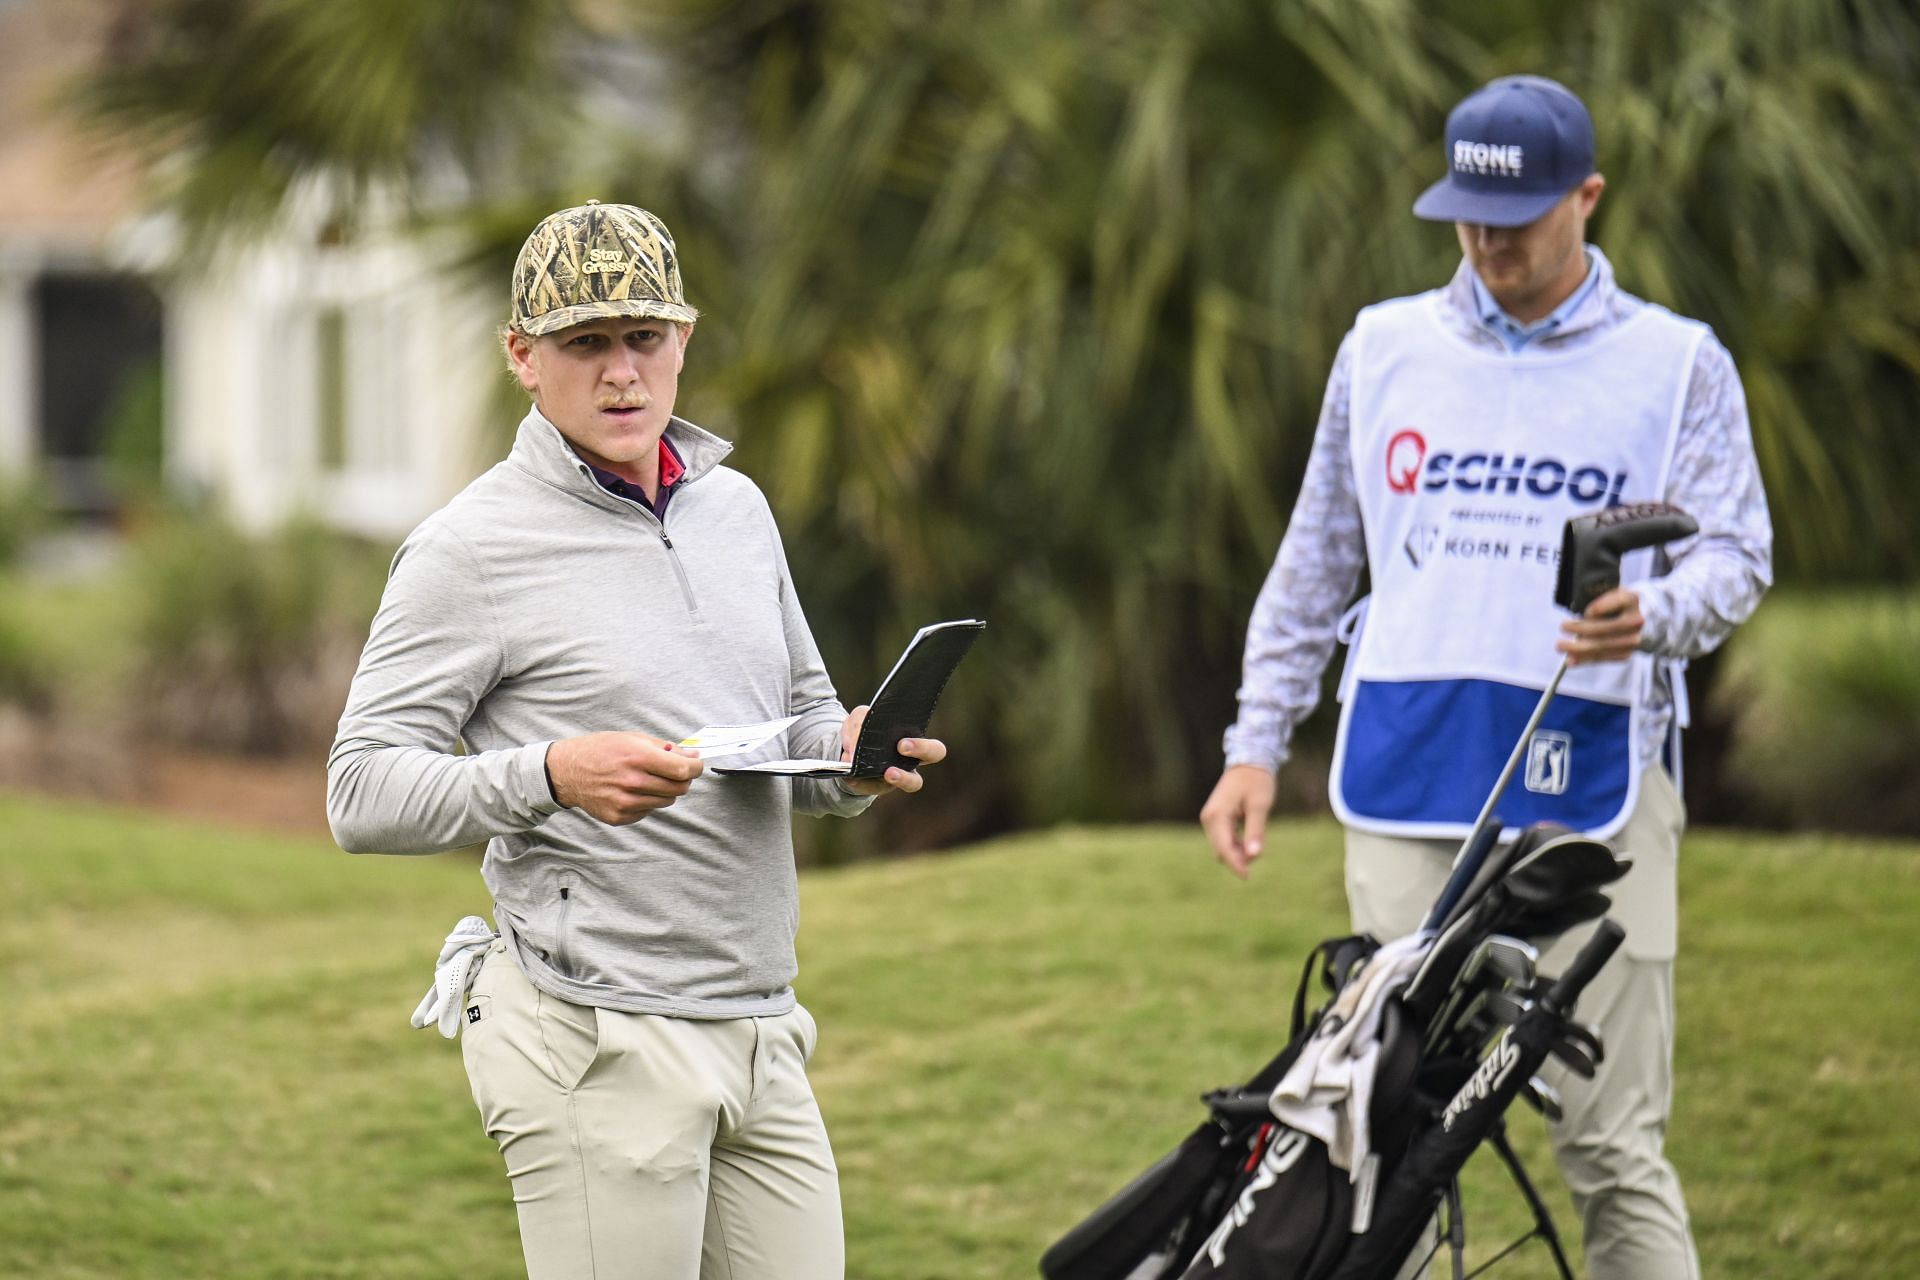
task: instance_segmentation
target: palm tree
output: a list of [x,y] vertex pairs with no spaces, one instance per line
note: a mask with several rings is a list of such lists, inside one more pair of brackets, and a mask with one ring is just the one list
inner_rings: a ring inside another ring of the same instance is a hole
[[[146,33],[93,91],[101,119],[148,124],[179,156],[178,205],[202,227],[261,217],[301,177],[330,173],[346,193],[377,185],[428,207],[453,172],[476,202],[475,257],[500,274],[524,227],[556,200],[599,191],[649,204],[681,232],[689,282],[709,316],[686,403],[740,441],[743,465],[767,484],[835,669],[878,672],[917,623],[964,612],[995,625],[941,718],[959,752],[942,835],[1059,816],[1185,816],[1217,769],[1246,611],[1290,511],[1333,348],[1359,305],[1443,280],[1457,257],[1450,234],[1406,215],[1413,196],[1437,172],[1444,111],[1470,86],[1506,70],[1539,70],[1578,85],[1596,113],[1610,192],[1596,230],[1631,289],[1712,322],[1742,365],[1789,576],[1911,579],[1920,563],[1912,490],[1920,483],[1920,191],[1906,142],[1920,112],[1920,18],[1901,0],[1621,0],[1606,6],[1508,6],[1380,0],[678,0],[674,3],[503,3],[472,33],[470,5],[417,4],[398,33],[380,32],[371,0],[277,4],[174,0],[137,6]],[[651,49],[675,122],[606,110],[608,47]],[[254,75],[187,77],[196,30],[241,28]]]

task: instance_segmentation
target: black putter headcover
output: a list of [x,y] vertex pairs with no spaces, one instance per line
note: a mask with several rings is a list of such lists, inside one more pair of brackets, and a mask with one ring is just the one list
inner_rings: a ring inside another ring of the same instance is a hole
[[1622,878],[1632,866],[1632,857],[1615,853],[1606,842],[1564,830],[1536,846],[1503,876],[1500,885],[1513,900],[1533,906],[1566,900]]
[[1516,906],[1510,914],[1502,918],[1501,927],[1512,930],[1512,936],[1529,939],[1543,946],[1575,927],[1606,915],[1612,906],[1612,896],[1596,890],[1580,894],[1555,903],[1538,906]]
[[1554,597],[1556,603],[1580,616],[1593,600],[1618,585],[1621,559],[1627,552],[1660,545],[1698,532],[1697,522],[1682,509],[1663,502],[1640,502],[1608,508],[1594,514],[1569,520],[1565,527]]

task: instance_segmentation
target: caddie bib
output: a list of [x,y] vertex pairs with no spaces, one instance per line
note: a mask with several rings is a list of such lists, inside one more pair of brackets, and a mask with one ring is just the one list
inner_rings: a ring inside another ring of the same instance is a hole
[[[1350,409],[1352,464],[1365,530],[1372,588],[1349,652],[1330,789],[1336,815],[1352,827],[1385,834],[1457,838],[1467,833],[1560,658],[1555,648],[1566,613],[1551,602],[1564,521],[1611,505],[1663,497],[1695,352],[1706,327],[1650,304],[1607,334],[1574,350],[1496,354],[1474,347],[1444,328],[1436,292],[1368,307],[1356,322]],[[1638,796],[1637,728],[1654,676],[1654,659],[1641,652],[1628,661],[1570,670],[1497,810],[1509,830],[1548,820],[1606,837],[1623,826]],[[1620,578],[1628,585],[1651,574],[1653,551],[1628,555]]]

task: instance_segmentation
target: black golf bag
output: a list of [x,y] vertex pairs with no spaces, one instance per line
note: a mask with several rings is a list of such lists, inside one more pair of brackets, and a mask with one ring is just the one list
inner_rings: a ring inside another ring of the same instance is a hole
[[[1177,1147],[1050,1248],[1040,1264],[1049,1280],[1389,1280],[1428,1239],[1439,1207],[1448,1206],[1447,1243],[1462,1257],[1465,1237],[1456,1177],[1472,1152],[1485,1142],[1506,1162],[1534,1214],[1535,1229],[1570,1280],[1571,1274],[1547,1212],[1504,1137],[1503,1113],[1521,1095],[1550,1112],[1556,1101],[1535,1074],[1550,1054],[1589,1076],[1602,1051],[1596,1035],[1571,1020],[1572,1003],[1624,936],[1609,920],[1557,982],[1532,973],[1533,946],[1603,914],[1611,903],[1599,887],[1625,873],[1627,864],[1602,843],[1543,826],[1494,853],[1492,830],[1482,833],[1428,920],[1411,962],[1419,967],[1380,1007],[1368,1121],[1371,1150],[1356,1170],[1337,1166],[1325,1142],[1277,1120],[1269,1104],[1274,1091],[1316,1039],[1337,1032],[1347,1009],[1338,995],[1365,977],[1379,947],[1367,936],[1331,939],[1313,950],[1295,996],[1288,1046],[1242,1087],[1205,1095],[1210,1117]],[[1306,1007],[1316,973],[1335,999],[1309,1016]]]
[[[1551,826],[1532,828],[1496,852],[1497,806],[1569,665],[1563,657],[1488,795],[1442,892],[1417,935],[1383,950],[1369,938],[1340,938],[1316,947],[1295,999],[1288,1047],[1242,1088],[1206,1094],[1210,1118],[1175,1149],[1051,1247],[1040,1262],[1047,1280],[1391,1280],[1418,1247],[1444,1202],[1454,1276],[1464,1276],[1464,1227],[1456,1175],[1483,1141],[1503,1159],[1534,1214],[1533,1234],[1542,1237],[1566,1280],[1573,1279],[1549,1216],[1505,1138],[1503,1116],[1519,1095],[1553,1116],[1558,1099],[1534,1074],[1550,1055],[1590,1079],[1603,1051],[1596,1034],[1572,1021],[1573,1003],[1625,936],[1617,924],[1604,920],[1565,974],[1550,983],[1535,972],[1536,945],[1604,915],[1611,903],[1601,889],[1628,869],[1606,845]],[[1662,502],[1617,506],[1566,522],[1553,601],[1576,616],[1619,581],[1622,556],[1694,534],[1698,526],[1685,512]],[[1322,1113],[1294,1107],[1295,1067],[1315,1068],[1333,1040],[1362,1036],[1371,1092],[1348,1091],[1342,1142],[1346,1167],[1304,1125],[1323,1130]],[[1305,999],[1316,966],[1336,999],[1308,1019]],[[1418,963],[1411,975],[1371,967],[1391,950],[1393,965]]]

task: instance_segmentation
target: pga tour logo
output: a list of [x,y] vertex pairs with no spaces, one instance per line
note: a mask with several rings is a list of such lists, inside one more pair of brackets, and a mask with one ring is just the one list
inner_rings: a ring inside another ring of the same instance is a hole
[[1569,778],[1572,738],[1563,731],[1541,730],[1534,734],[1529,743],[1524,784],[1527,790],[1541,794],[1558,796],[1566,792]]

